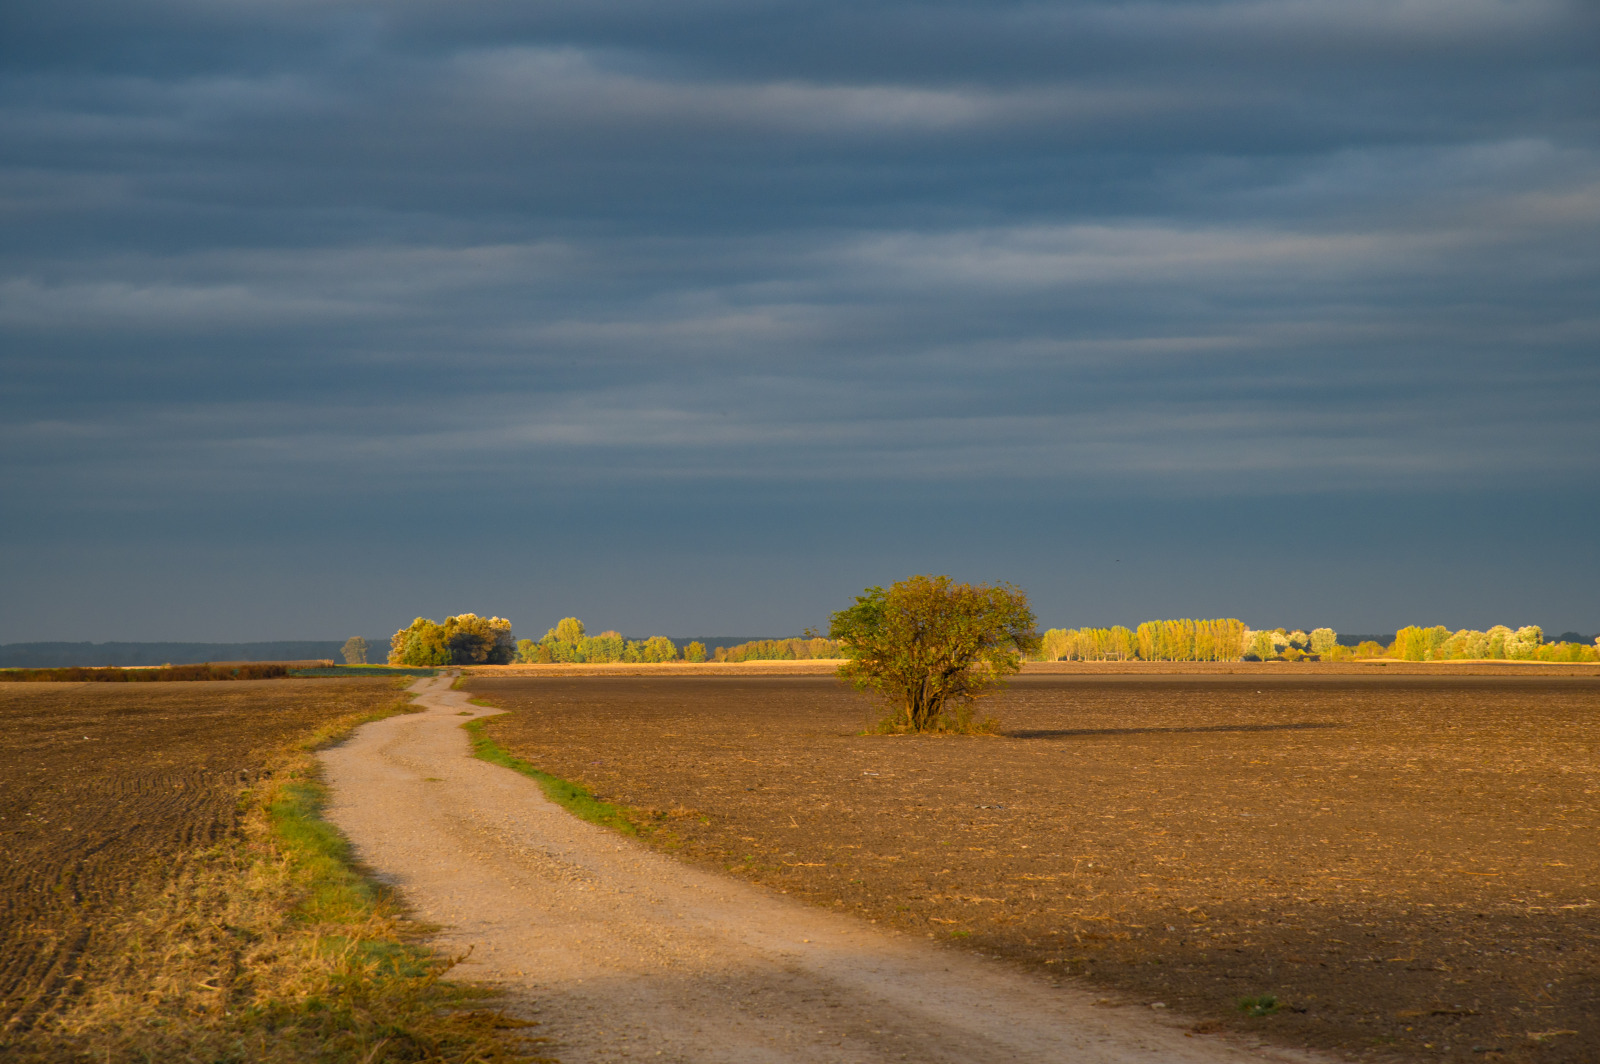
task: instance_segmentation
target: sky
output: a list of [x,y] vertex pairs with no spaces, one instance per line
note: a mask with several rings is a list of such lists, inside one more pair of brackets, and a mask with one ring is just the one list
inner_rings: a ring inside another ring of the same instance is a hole
[[1409,623],[1600,630],[1600,6],[1556,0],[1152,0],[1130,3],[399,0],[382,4],[316,0],[7,0],[0,16],[0,641],[331,638],[391,631],[418,615],[500,614],[534,637],[566,614],[628,633],[798,634],[870,586],[924,571],[1022,586],[1046,627],[1199,616],[1378,633]]

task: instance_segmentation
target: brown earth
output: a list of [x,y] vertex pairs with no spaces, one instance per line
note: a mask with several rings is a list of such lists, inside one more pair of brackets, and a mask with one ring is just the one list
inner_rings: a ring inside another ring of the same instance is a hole
[[[999,739],[862,736],[869,706],[828,677],[470,678],[469,690],[513,711],[488,723],[489,734],[534,765],[630,808],[652,845],[828,906],[1047,974],[1072,973],[1123,999],[1161,1004],[1191,1017],[1197,1028],[1243,1030],[1275,1041],[1392,1058],[1574,1062],[1600,1060],[1600,736],[1600,683],[1591,678],[1313,675],[1023,676],[993,705],[1008,733]],[[1275,1014],[1246,1016],[1240,1001],[1273,995]]]
[[237,681],[228,683],[0,684],[0,1041],[33,1028],[92,981],[116,969],[118,948],[116,915],[169,882],[189,856],[217,844],[236,829],[241,791],[263,770],[265,754],[335,718],[384,709],[401,699],[391,679]]

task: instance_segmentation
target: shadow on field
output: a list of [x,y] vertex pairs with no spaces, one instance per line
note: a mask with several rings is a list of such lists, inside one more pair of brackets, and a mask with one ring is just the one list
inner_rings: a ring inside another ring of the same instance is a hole
[[1245,733],[1344,728],[1344,723],[1299,722],[1279,724],[1251,724],[1173,727],[1085,728],[1060,730],[1026,729],[1003,732],[1006,737],[1026,739],[1050,739],[1095,736],[1153,734],[1210,733],[1240,732]]

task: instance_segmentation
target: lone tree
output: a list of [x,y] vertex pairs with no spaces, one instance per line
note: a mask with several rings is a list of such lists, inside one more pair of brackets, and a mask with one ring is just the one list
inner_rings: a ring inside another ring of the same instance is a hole
[[362,665],[367,664],[368,642],[362,637],[356,636],[347,640],[342,647],[342,653],[347,665]]
[[1023,591],[1013,585],[956,584],[947,576],[916,575],[887,588],[869,587],[850,607],[831,615],[829,637],[843,642],[848,659],[838,674],[857,688],[877,695],[891,708],[885,724],[899,731],[975,731],[971,719],[973,701],[997,690],[1006,675],[1020,671],[1021,656],[1038,650],[1037,622]]

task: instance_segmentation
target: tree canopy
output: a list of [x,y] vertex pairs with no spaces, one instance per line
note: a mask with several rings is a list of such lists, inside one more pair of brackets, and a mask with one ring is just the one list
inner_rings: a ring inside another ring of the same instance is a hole
[[515,655],[511,622],[499,617],[482,617],[469,613],[449,617],[441,624],[420,616],[407,627],[397,631],[391,640],[389,664],[426,667],[448,665],[509,664]]
[[342,653],[347,665],[363,665],[367,663],[367,656],[369,648],[367,641],[362,637],[357,636],[347,639],[342,648]]
[[848,658],[838,674],[857,688],[875,694],[891,707],[890,726],[907,731],[971,730],[972,702],[996,690],[1006,675],[1019,672],[1022,656],[1034,652],[1039,644],[1035,618],[1024,592],[1016,586],[955,583],[949,576],[916,575],[885,588],[869,587],[850,607],[831,615],[829,637],[842,643]]

